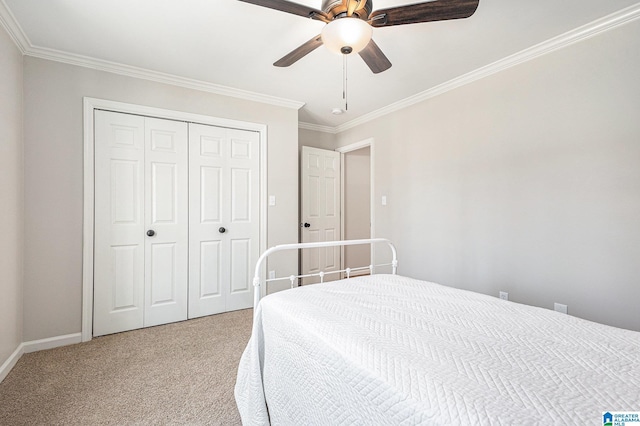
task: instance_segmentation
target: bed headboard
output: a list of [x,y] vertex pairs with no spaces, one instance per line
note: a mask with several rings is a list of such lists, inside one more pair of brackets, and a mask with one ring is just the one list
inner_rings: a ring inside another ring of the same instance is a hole
[[334,274],[345,273],[348,279],[352,272],[368,269],[371,274],[375,273],[375,267],[391,266],[394,276],[397,272],[397,253],[394,245],[388,239],[380,238],[373,239],[366,239],[335,241],[288,244],[278,245],[270,248],[261,254],[256,264],[253,281],[254,289],[254,313],[261,297],[261,285],[260,270],[265,259],[270,255],[276,252],[287,250],[294,250],[314,248],[336,247],[356,245],[371,245],[379,243],[384,243],[390,248],[392,259],[390,263],[376,264],[354,268],[349,268],[327,272],[319,271],[321,272],[302,275],[291,275],[287,277],[265,279],[265,283],[276,281],[290,280],[292,289],[296,279],[316,276],[320,277],[322,283],[325,275]]

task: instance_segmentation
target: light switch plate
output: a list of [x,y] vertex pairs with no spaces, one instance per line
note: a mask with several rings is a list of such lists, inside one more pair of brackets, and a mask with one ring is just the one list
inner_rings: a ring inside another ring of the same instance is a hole
[[383,195],[381,201],[381,202],[383,206],[387,205],[387,197]]
[[276,204],[276,197],[274,195],[270,195],[268,201],[269,206],[275,206]]

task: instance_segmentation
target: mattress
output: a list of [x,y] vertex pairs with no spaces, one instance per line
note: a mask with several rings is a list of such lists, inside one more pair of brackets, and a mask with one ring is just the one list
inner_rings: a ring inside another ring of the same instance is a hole
[[601,424],[604,411],[640,411],[640,333],[606,326],[548,310],[505,301],[492,297],[395,275],[375,275],[287,290],[263,298],[258,306],[251,338],[240,362],[235,391],[236,402],[244,425],[278,425],[519,424]]

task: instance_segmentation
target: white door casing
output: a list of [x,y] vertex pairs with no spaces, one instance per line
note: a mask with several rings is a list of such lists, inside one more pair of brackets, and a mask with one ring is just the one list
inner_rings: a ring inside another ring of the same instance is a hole
[[259,134],[256,132],[194,124],[190,124],[189,141],[190,155],[190,251],[189,318],[252,307],[253,295],[251,284],[252,270],[259,256],[259,231],[260,153]]
[[[301,242],[319,242],[340,240],[340,187],[340,156],[338,152],[303,146],[301,153],[301,219],[300,238]],[[301,252],[301,274],[336,271],[340,269],[340,247],[329,247],[305,250]],[[316,277],[303,279],[302,285],[320,281]],[[325,277],[324,281],[339,279],[340,274],[332,274]]]
[[[347,153],[369,147],[369,152],[370,160],[369,169],[370,181],[369,185],[370,197],[370,238],[376,238],[375,227],[375,175],[374,171],[375,159],[375,149],[374,138],[369,138],[358,142],[337,148],[336,151],[340,153],[341,159],[341,211],[341,234],[345,239],[345,209],[346,205],[345,200],[345,181],[344,177],[345,173],[345,156]],[[376,265],[376,256],[375,254],[376,244],[370,246],[370,265]],[[345,265],[344,246],[341,253],[341,269],[345,269]],[[346,272],[343,276],[346,277]]]

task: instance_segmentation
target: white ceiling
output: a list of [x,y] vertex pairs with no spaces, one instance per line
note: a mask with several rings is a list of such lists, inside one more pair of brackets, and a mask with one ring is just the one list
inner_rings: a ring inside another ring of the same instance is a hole
[[[1,0],[5,3],[33,47],[55,50],[160,72],[305,103],[299,113],[300,122],[335,127],[426,90],[634,4],[638,0],[481,0],[477,11],[471,18],[453,21],[426,23],[374,29],[374,39],[394,65],[387,71],[374,76],[358,56],[349,57],[349,111],[341,116],[331,115],[332,108],[342,107],[342,58],[321,47],[288,68],[275,68],[272,63],[303,43],[320,33],[323,23],[233,0]],[[374,10],[392,6],[413,3],[417,0],[374,0]],[[297,0],[303,4],[319,8],[322,0]]]

